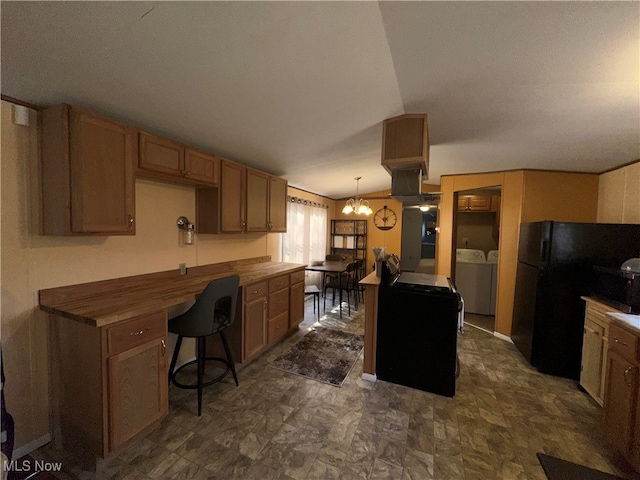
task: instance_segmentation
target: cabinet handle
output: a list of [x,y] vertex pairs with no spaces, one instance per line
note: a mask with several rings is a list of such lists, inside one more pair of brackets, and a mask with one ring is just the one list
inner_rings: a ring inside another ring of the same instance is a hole
[[161,354],[164,358],[166,351],[166,343],[164,339],[161,339],[161,345],[162,347]]
[[628,367],[624,372],[624,379],[626,384],[630,387],[632,386],[631,382],[629,382],[627,378],[627,374],[634,368],[632,367]]
[[614,342],[621,345],[622,346],[626,347],[627,345],[628,347],[628,344],[624,342],[622,342],[616,337],[614,337]]
[[262,290],[260,289],[256,289],[258,290],[253,291],[253,294],[258,294],[262,292]]
[[190,176],[191,174],[191,172],[189,171],[184,171],[184,175],[186,176]]
[[149,330],[149,328],[145,328],[145,329],[135,332],[132,332],[131,331],[130,336],[138,336],[144,334],[145,331]]
[[134,222],[134,219],[132,215],[130,214],[128,214],[129,228],[129,230],[132,230]]

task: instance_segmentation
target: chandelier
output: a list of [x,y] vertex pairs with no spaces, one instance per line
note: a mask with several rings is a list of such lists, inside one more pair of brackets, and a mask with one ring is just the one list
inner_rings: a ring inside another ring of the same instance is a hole
[[342,213],[347,214],[353,213],[358,214],[368,215],[372,214],[372,210],[369,205],[368,201],[363,199],[358,196],[359,186],[359,181],[362,177],[354,177],[357,183],[356,192],[356,198],[351,198],[346,202],[345,206],[342,211]]

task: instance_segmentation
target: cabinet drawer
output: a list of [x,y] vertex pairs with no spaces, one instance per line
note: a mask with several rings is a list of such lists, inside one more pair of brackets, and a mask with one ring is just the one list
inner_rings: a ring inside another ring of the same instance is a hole
[[285,289],[270,295],[269,297],[268,314],[268,318],[272,319],[273,318],[288,310],[289,298],[289,290]]
[[120,353],[147,342],[151,339],[165,336],[167,331],[166,316],[166,312],[162,311],[154,314],[148,315],[120,323],[107,329],[107,354],[110,356]]
[[249,285],[244,287],[245,295],[244,299],[245,303],[249,303],[259,298],[266,297],[268,285],[266,281],[264,281]]
[[303,271],[299,271],[290,274],[290,284],[293,285],[304,281],[305,277],[305,272]]
[[268,344],[282,337],[286,333],[288,325],[288,312],[286,311],[281,314],[269,320],[268,325]]
[[269,280],[269,294],[285,288],[289,286],[289,275],[283,275]]
[[630,361],[635,362],[637,358],[637,351],[638,337],[629,331],[621,327],[614,323],[610,324],[609,339],[609,343],[611,350],[617,353],[627,360]]
[[596,311],[587,310],[586,317],[586,321],[588,321],[597,324],[603,328],[608,328],[609,323],[610,323],[607,319],[606,315]]

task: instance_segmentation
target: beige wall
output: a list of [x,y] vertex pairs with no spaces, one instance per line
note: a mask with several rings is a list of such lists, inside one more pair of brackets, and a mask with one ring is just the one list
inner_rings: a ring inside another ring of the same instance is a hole
[[601,175],[600,177],[597,214],[597,222],[602,223],[640,223],[640,160],[632,164]]
[[461,248],[478,249],[486,252],[499,248],[493,234],[493,229],[496,213],[492,212],[460,212],[458,216],[456,239],[456,248]]
[[1,149],[1,226],[1,331],[6,381],[7,408],[16,420],[16,446],[28,451],[46,439],[48,432],[47,315],[37,309],[39,289],[179,268],[178,263],[186,263],[187,267],[256,256],[271,255],[274,260],[281,260],[281,234],[197,235],[194,246],[179,246],[176,219],[182,215],[195,220],[195,192],[193,188],[165,184],[142,180],[136,181],[136,235],[103,237],[46,237],[38,234],[39,217],[36,113],[32,111],[30,128],[12,124],[12,104],[2,101],[1,113],[2,142]]
[[[362,197],[367,199],[373,212],[371,216],[361,216],[353,214],[343,214],[341,210],[348,198],[342,199],[336,201],[335,214],[333,218],[342,219],[367,220],[367,273],[373,272],[373,247],[385,247],[387,253],[396,253],[401,257],[402,206],[402,203],[388,196],[390,193],[390,189],[385,191],[363,194]],[[386,206],[395,212],[398,220],[395,226],[390,230],[380,230],[374,225],[373,218],[376,212]],[[383,198],[374,198],[376,197],[385,197]]]
[[513,304],[517,263],[517,253],[520,223],[547,220],[585,222],[592,222],[596,220],[598,189],[598,176],[593,174],[524,170],[471,175],[448,176],[443,177],[441,182],[443,195],[440,207],[439,257],[437,264],[437,272],[451,277],[455,234],[455,192],[495,186],[502,186],[499,249],[500,255],[497,286],[498,290],[495,325],[496,332],[509,337],[511,332]]

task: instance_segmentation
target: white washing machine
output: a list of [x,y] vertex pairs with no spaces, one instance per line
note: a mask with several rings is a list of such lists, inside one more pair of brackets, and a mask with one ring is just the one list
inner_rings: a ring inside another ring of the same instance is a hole
[[491,315],[491,283],[492,265],[486,259],[484,251],[472,249],[456,249],[456,267],[455,284],[458,291],[464,300],[465,312],[487,315]]
[[490,250],[487,255],[487,261],[491,264],[492,268],[491,279],[491,286],[490,309],[491,315],[495,315],[496,306],[497,288],[498,259],[499,257],[498,250]]

